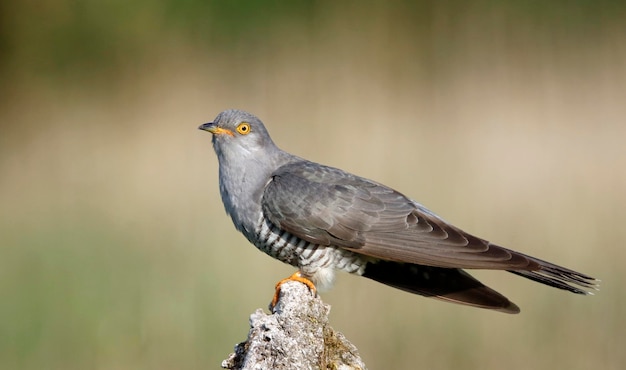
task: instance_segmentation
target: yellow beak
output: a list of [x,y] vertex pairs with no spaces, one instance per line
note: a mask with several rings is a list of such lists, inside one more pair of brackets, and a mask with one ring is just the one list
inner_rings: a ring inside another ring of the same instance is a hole
[[215,135],[221,135],[225,134],[234,137],[234,135],[232,131],[219,127],[213,123],[211,122],[200,125],[199,128],[201,130],[207,131]]

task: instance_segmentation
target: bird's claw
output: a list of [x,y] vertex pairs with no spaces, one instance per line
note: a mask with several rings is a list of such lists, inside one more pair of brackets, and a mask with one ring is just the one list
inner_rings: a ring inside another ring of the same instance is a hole
[[275,292],[269,307],[270,311],[274,313],[274,309],[280,298],[281,289],[281,285],[289,281],[296,281],[305,284],[314,295],[317,296],[317,290],[313,282],[309,279],[305,277],[298,271],[286,278],[281,280],[276,284],[275,288]]

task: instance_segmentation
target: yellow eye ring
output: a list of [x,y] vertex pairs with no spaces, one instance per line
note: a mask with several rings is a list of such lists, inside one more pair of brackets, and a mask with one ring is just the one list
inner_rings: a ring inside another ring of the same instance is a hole
[[249,133],[251,128],[249,123],[244,122],[240,124],[239,124],[236,129],[239,134],[246,135]]

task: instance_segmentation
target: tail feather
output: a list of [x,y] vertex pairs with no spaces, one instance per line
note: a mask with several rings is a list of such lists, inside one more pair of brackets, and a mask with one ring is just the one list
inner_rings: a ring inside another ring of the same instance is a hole
[[369,263],[364,271],[363,276],[396,288],[413,293],[446,301],[482,308],[491,309],[506,313],[519,313],[519,308],[498,292],[486,286],[461,269],[435,267],[381,260]]
[[598,290],[598,280],[584,274],[558,266],[540,260],[536,260],[540,263],[540,269],[531,271],[521,270],[508,270],[509,272],[546,285],[579,294],[586,295],[591,293],[587,290]]

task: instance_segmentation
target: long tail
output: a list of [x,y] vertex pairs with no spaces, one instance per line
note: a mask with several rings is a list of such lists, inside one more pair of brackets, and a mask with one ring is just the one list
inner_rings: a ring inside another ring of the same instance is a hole
[[592,294],[589,290],[598,290],[599,280],[584,274],[565,268],[531,256],[523,255],[533,262],[538,268],[531,270],[508,270],[509,272],[546,285],[579,294],[585,295]]
[[495,310],[506,313],[520,313],[519,307],[499,293],[483,284],[461,269],[452,269],[386,261],[381,260],[368,263],[363,276],[396,288],[413,293],[446,301],[482,308]]

